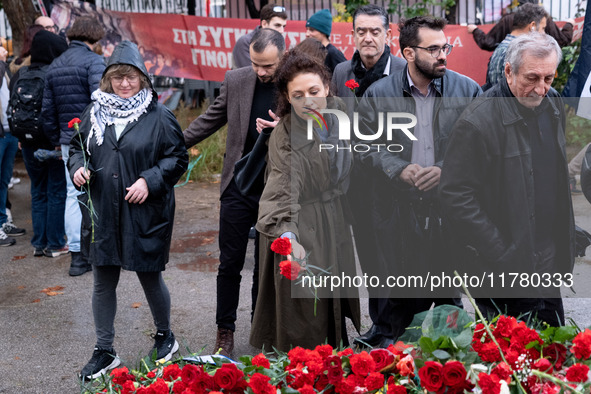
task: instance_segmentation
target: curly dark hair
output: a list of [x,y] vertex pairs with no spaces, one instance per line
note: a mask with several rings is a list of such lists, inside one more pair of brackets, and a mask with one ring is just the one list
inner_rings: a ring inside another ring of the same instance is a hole
[[419,45],[420,42],[419,37],[419,29],[423,27],[439,31],[444,29],[447,24],[446,20],[429,16],[418,16],[405,20],[401,20],[399,24],[399,43],[402,52],[407,47],[411,47]]
[[326,86],[330,86],[331,82],[331,74],[324,64],[304,52],[292,49],[283,56],[278,66],[275,77],[277,89],[277,114],[280,118],[286,115],[290,112],[291,106],[288,100],[288,83],[292,81],[298,75],[308,73],[317,74]]

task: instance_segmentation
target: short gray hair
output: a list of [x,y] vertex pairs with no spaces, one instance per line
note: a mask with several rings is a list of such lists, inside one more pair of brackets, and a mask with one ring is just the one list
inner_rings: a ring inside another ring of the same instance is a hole
[[509,63],[512,73],[518,74],[523,58],[526,52],[537,58],[543,58],[548,57],[553,51],[557,57],[557,62],[556,67],[562,61],[562,51],[555,39],[551,36],[544,33],[534,32],[521,35],[512,40],[508,47],[505,58],[505,64]]

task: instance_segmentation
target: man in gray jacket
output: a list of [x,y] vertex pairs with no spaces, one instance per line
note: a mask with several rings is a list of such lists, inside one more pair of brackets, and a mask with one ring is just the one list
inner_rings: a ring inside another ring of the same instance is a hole
[[[437,265],[445,256],[445,247],[441,234],[443,225],[439,213],[439,203],[436,193],[448,139],[454,122],[471,99],[481,94],[481,89],[473,80],[447,69],[446,60],[452,49],[443,30],[447,23],[442,19],[427,17],[415,17],[400,23],[400,48],[409,65],[402,70],[376,82],[367,89],[359,106],[361,132],[366,135],[379,134],[379,117],[390,112],[414,114],[417,121],[410,136],[400,130],[385,134],[371,142],[384,144],[388,149],[371,145],[371,149],[357,148],[362,164],[372,170],[369,174],[377,187],[370,191],[372,225],[377,244],[377,263],[390,275],[425,275],[428,269],[440,269]],[[392,336],[383,340],[381,346],[386,346],[403,334],[415,314],[429,309],[432,303],[462,305],[457,298],[436,298],[434,294],[418,289],[407,288],[402,291],[398,288],[391,288],[389,310]]]
[[[353,26],[352,33],[357,51],[354,54],[352,59],[337,65],[334,71],[332,81],[336,90],[335,95],[339,97],[362,97],[368,87],[378,80],[389,75],[401,72],[405,67],[406,61],[392,54],[389,47],[386,43],[391,40],[391,31],[386,10],[379,6],[371,4],[358,7],[353,16]],[[358,163],[351,174],[351,184],[349,188],[349,197],[354,217],[353,227],[355,236],[356,249],[363,269],[371,266],[376,259],[376,247],[371,230],[371,224],[366,214],[366,209],[368,204],[366,191],[372,188],[372,178],[367,176],[363,166]],[[369,312],[373,325],[364,335],[356,338],[356,342],[373,346],[379,345],[384,337],[390,337],[390,316],[387,299],[370,297],[369,302]],[[349,80],[353,80],[360,86],[353,90],[346,86]]]

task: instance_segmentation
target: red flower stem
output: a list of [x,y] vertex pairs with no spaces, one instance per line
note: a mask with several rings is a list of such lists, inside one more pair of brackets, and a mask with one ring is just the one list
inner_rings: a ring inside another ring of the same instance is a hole
[[[471,295],[466,286],[462,278],[457,271],[454,271],[454,275],[458,277],[461,281],[462,287],[468,298],[470,302],[474,308],[480,319],[483,323],[486,331],[489,336],[495,345],[496,345],[502,359],[506,364],[510,366],[505,357],[503,353],[499,344],[490,329],[489,324],[476,304],[474,299]],[[517,376],[516,372],[511,367],[512,371],[512,375],[521,390],[522,393],[527,394],[527,392],[523,386],[522,386],[521,382]]]

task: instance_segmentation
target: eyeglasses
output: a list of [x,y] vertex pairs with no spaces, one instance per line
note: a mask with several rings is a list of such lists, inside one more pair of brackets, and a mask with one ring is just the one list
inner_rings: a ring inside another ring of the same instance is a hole
[[274,6],[273,8],[273,12],[280,13],[284,13],[285,11],[285,7],[279,6]]
[[441,47],[437,46],[427,47],[416,46],[412,46],[412,48],[419,48],[428,51],[431,55],[432,57],[437,58],[442,50],[445,55],[449,55],[452,52],[453,46],[449,44],[446,44]]
[[129,76],[115,76],[111,77],[111,81],[117,84],[121,84],[126,79],[128,83],[133,84],[137,83],[140,79],[139,75],[131,75]]

